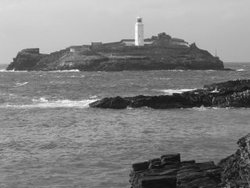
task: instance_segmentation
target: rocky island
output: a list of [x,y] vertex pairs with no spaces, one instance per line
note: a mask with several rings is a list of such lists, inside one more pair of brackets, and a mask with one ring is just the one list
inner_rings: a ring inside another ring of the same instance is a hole
[[173,95],[145,96],[141,95],[133,97],[122,97],[118,96],[116,97],[104,98],[90,104],[90,107],[100,108],[123,109],[129,107],[133,108],[148,107],[155,109],[185,108],[200,107],[202,106],[207,107],[250,107],[250,80],[233,80],[230,81],[208,85],[205,85],[203,89],[198,89],[181,93],[174,93]]
[[90,45],[72,46],[62,50],[48,54],[42,54],[38,48],[21,50],[6,69],[18,71],[22,70],[31,71],[43,71],[66,70],[76,69],[82,71],[112,71],[135,70],[166,70],[177,69],[188,70],[186,69],[195,70],[225,70],[223,63],[219,58],[212,55],[207,51],[198,48],[195,43],[189,45],[184,39],[173,38],[165,33],[161,33],[156,36],[152,36],[151,38],[145,39],[143,45],[135,46],[135,39],[125,39],[118,42],[107,43],[95,42]]
[[195,160],[187,161],[181,161],[180,154],[168,154],[164,155],[159,158],[152,159],[147,161],[136,163],[132,165],[132,170],[130,174],[130,180],[131,188],[250,188],[250,134],[249,134],[239,139],[238,143],[239,149],[235,153],[228,157],[222,160],[216,165],[213,161],[205,162],[196,162]]

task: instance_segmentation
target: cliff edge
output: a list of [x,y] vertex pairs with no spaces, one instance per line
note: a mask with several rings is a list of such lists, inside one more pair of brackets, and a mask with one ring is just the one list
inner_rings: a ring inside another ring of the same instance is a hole
[[38,48],[28,49],[21,50],[6,69],[9,70],[45,71],[60,70],[66,70],[77,69],[81,71],[112,71],[135,70],[169,70],[173,69],[208,70],[208,69],[215,70],[224,70],[223,62],[217,57],[212,56],[209,52],[198,48],[194,43],[190,45],[182,39],[173,38],[165,33],[161,33],[157,36],[153,36],[149,39],[145,39],[145,46],[134,46],[134,40],[128,39],[124,39],[118,42],[108,43],[95,42],[90,45],[74,46],[49,54],[41,54]]

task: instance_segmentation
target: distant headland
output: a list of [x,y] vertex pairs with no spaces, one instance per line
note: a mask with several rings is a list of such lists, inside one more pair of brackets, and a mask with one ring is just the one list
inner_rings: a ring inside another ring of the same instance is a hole
[[48,54],[41,54],[39,48],[34,48],[21,50],[9,65],[8,65],[7,70],[45,71],[77,69],[81,71],[112,71],[135,70],[171,70],[175,69],[188,70],[225,70],[223,63],[218,57],[212,55],[207,51],[198,48],[195,43],[191,44],[182,39],[174,38],[164,32],[150,38],[144,39],[144,27],[142,22],[142,18],[138,17],[135,26],[135,39],[123,39],[117,42],[107,43],[97,42],[93,42],[89,45],[73,46]]

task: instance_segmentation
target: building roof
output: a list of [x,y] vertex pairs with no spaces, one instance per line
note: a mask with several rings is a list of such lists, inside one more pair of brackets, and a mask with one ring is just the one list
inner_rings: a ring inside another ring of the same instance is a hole
[[78,48],[83,48],[83,46],[70,46],[69,48],[80,49]]
[[120,44],[122,42],[110,42],[106,43],[103,43],[103,45],[111,45]]
[[[132,39],[122,39],[121,42],[134,42],[136,40]],[[144,41],[149,42],[154,41],[154,39],[146,38],[148,39],[144,39]]]
[[132,39],[122,39],[121,42],[134,42],[136,40]]
[[150,42],[155,40],[154,39],[148,38],[143,40],[146,42]]

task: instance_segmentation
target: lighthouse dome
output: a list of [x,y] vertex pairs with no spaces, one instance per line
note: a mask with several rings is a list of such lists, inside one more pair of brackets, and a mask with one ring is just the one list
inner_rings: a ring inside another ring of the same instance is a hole
[[142,17],[137,17],[137,22],[141,23],[142,21]]

